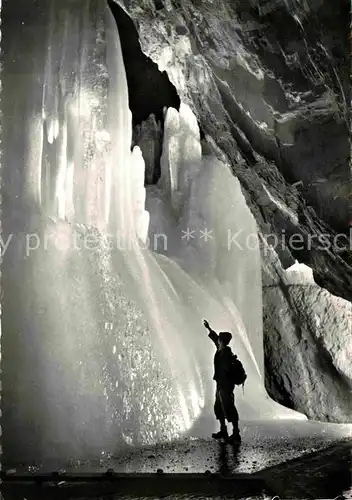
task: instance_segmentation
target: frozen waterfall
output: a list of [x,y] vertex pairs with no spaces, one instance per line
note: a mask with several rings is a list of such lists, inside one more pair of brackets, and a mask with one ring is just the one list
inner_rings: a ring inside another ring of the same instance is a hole
[[166,113],[161,179],[157,186],[144,189],[144,164],[140,149],[130,150],[132,134],[127,85],[118,32],[112,15],[104,0],[43,0],[36,13],[45,29],[29,29],[31,43],[20,37],[12,44],[13,67],[4,70],[4,84],[12,87],[4,106],[4,114],[9,126],[4,136],[3,175],[3,240],[8,242],[3,265],[3,441],[5,458],[26,460],[73,456],[86,458],[115,450],[118,443],[143,444],[175,439],[187,433],[208,436],[217,425],[212,415],[214,385],[212,379],[213,347],[201,322],[206,317],[216,330],[230,330],[233,334],[232,348],[242,359],[249,377],[244,391],[236,391],[240,419],[305,418],[273,402],[264,390],[261,303],[261,270],[255,223],[237,181],[227,166],[212,157],[202,157],[197,122],[189,107],[182,105],[179,113],[171,108]]

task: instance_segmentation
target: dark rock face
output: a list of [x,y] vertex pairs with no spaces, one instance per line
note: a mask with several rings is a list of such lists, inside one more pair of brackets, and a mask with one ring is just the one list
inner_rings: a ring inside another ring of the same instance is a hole
[[152,184],[156,183],[160,175],[160,160],[162,152],[162,147],[163,131],[160,122],[157,122],[153,113],[148,119],[135,127],[133,131],[133,145],[138,145],[141,149],[145,165],[145,184]]
[[[339,297],[352,301],[352,268],[349,208],[351,189],[349,162],[350,149],[348,119],[350,98],[349,91],[349,4],[343,1],[244,0],[115,0],[130,16],[138,31],[141,50],[157,64],[160,71],[166,71],[181,100],[192,108],[204,133],[203,150],[214,154],[228,163],[239,180],[248,204],[257,221],[260,237],[272,247],[271,254],[263,250],[263,274],[264,328],[268,391],[276,400],[321,420],[350,421],[350,381],[336,360],[350,349],[347,342],[351,329],[350,304]],[[285,269],[297,260],[313,268],[315,284],[292,286],[282,278]],[[302,362],[306,368],[307,386],[299,383]],[[268,285],[267,274],[278,272],[281,278]],[[323,327],[314,322],[317,306]],[[286,368],[293,352],[296,357],[288,373]],[[274,266],[273,253],[279,259]]]

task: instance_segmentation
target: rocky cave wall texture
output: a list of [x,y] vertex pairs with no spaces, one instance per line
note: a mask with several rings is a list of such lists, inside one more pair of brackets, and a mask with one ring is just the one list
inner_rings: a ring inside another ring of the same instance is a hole
[[[274,399],[315,419],[333,421],[351,421],[352,409],[351,339],[352,263],[350,247],[350,225],[349,204],[351,197],[349,122],[350,87],[349,82],[349,3],[341,0],[115,0],[113,11],[119,26],[128,26],[127,14],[135,26],[136,34],[130,29],[121,34],[122,46],[134,38],[134,54],[140,49],[148,58],[143,98],[149,96],[151,107],[138,116],[134,113],[134,142],[139,144],[146,160],[146,183],[154,183],[157,178],[163,128],[160,106],[177,107],[177,99],[170,86],[171,81],[183,103],[188,104],[196,115],[203,134],[203,148],[225,160],[239,180],[248,204],[256,218],[262,243],[264,317],[267,390]],[[313,269],[314,277],[294,279],[286,270],[298,260]],[[138,63],[131,64],[133,51],[125,51],[127,78],[140,74]],[[155,92],[156,66],[163,75],[163,81]],[[141,86],[129,90],[137,101]]]

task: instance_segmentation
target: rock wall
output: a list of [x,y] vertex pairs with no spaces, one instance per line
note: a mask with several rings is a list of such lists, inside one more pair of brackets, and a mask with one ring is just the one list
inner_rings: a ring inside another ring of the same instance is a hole
[[155,117],[152,113],[147,120],[136,126],[133,130],[133,145],[138,145],[142,152],[145,165],[145,182],[148,184],[154,184],[160,174],[160,162],[162,147],[163,133],[160,122],[156,121]]
[[273,250],[263,245],[263,251],[267,256],[266,262],[263,266],[263,309],[266,388],[272,398],[284,405],[302,412],[312,419],[316,420],[338,422],[350,422],[352,413],[352,308],[351,303],[339,297],[334,296],[314,283],[313,278],[307,279],[306,276],[283,270],[278,259]]

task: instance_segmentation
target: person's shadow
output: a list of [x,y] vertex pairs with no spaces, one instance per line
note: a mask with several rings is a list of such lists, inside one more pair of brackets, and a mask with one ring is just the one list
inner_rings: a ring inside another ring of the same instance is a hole
[[239,464],[239,459],[240,445],[231,445],[224,443],[219,444],[218,468],[220,475],[226,477],[230,476],[237,472],[236,470]]

